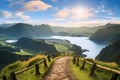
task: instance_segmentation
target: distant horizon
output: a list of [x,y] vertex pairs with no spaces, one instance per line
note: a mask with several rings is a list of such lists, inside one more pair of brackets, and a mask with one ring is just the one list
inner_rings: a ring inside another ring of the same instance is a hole
[[119,0],[0,0],[0,23],[21,23],[38,24],[43,24],[41,23],[48,24],[54,26],[58,26],[56,25],[63,26],[71,27],[78,26],[99,26],[104,25],[108,23],[116,24],[120,24],[120,13],[119,15],[120,4]]
[[[44,25],[49,25],[51,27],[57,27],[70,28],[76,28],[89,27],[98,27],[103,26],[109,24],[116,24],[114,23],[107,23],[103,25],[95,26],[56,26],[58,25],[55,26],[43,23],[41,24],[37,24],[25,23],[20,23],[23,24],[27,24],[35,26],[39,25],[37,26],[41,25],[46,24]],[[20,24],[18,23],[0,23],[0,25],[11,24]],[[115,23],[117,24],[115,25],[120,25],[120,24]]]

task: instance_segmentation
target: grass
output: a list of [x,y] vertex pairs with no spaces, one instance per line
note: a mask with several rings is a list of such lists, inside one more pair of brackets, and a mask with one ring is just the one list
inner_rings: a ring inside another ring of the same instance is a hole
[[[33,65],[39,61],[44,57],[46,56],[43,55],[38,55],[34,57],[29,59],[28,61],[22,61],[24,62],[18,61],[14,63],[9,65],[2,70],[1,75],[5,75],[4,74],[8,76],[8,80],[10,79],[10,72],[15,71],[21,70],[22,69],[26,67],[28,67],[32,65]],[[47,70],[48,68],[45,68],[43,63],[42,63],[38,65],[40,66],[39,67],[40,75],[35,75],[35,67],[32,68],[22,73],[23,74],[19,74],[15,77],[17,77],[17,80],[42,80],[42,75],[44,75],[44,74]],[[51,62],[49,62],[46,60],[49,68],[49,65],[50,66],[54,59],[51,58]]]
[[80,70],[80,67],[75,65],[74,66],[71,59],[69,63],[69,64],[71,72],[72,72],[77,80],[93,80],[93,78],[92,77],[88,77],[88,75],[89,71],[85,69],[86,70]]
[[[99,68],[96,68],[95,73],[93,77],[89,77],[89,76],[91,65],[87,64],[85,64],[85,69],[81,70],[80,71],[81,64],[82,66],[82,62],[80,59],[80,65],[79,66],[73,65],[72,61],[71,59],[69,63],[70,69],[74,75],[77,80],[110,80],[110,78],[112,74],[111,72],[106,71]],[[112,68],[117,69],[119,69],[118,65],[117,65],[114,63],[106,63],[98,61],[97,62],[96,60],[97,64]],[[87,59],[88,61],[93,62],[93,60],[91,59]],[[120,78],[117,79],[120,80]]]
[[55,44],[56,49],[60,52],[65,51],[69,50],[68,49],[68,48],[60,44]]
[[29,53],[21,49],[20,48],[20,52],[15,52],[15,54],[26,55],[32,55],[32,53]]

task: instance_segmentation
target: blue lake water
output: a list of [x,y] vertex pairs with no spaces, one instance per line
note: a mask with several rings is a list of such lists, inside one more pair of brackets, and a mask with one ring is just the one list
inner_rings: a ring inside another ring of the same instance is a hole
[[[75,44],[82,47],[84,49],[90,50],[85,52],[82,54],[86,54],[88,56],[86,57],[93,58],[94,59],[99,53],[102,49],[103,48],[107,45],[105,44],[99,44],[94,42],[88,39],[90,38],[86,37],[78,37],[64,36],[54,36],[50,37],[38,37],[36,38],[43,39],[61,39],[68,40],[73,44]],[[18,41],[16,40],[6,40],[6,42],[11,43]]]
[[53,36],[49,38],[59,39],[63,39],[68,40],[72,43],[82,47],[84,49],[90,50],[83,53],[87,55],[87,57],[91,58],[95,58],[99,53],[102,49],[103,48],[107,45],[105,44],[99,44],[94,42],[88,39],[90,38],[86,37],[77,37],[63,36]]

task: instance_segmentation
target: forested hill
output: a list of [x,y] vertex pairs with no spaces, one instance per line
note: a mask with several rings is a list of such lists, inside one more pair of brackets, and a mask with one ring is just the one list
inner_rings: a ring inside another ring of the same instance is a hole
[[118,40],[117,41],[102,49],[102,50],[96,58],[96,60],[98,60],[108,62],[115,62],[119,64],[120,66],[120,39]]
[[15,46],[16,46],[29,52],[34,53],[56,53],[57,51],[55,47],[56,46],[50,45],[52,44],[48,44],[43,40],[39,39],[35,39],[24,37],[20,38],[15,44]]
[[[116,40],[120,39],[120,24],[105,24],[107,25],[103,26],[104,28],[98,30],[89,38],[92,40],[99,42],[107,42],[107,43],[116,41]],[[102,26],[101,25],[101,27],[102,27]]]
[[0,34],[5,35],[9,37],[13,37],[17,38],[24,37],[34,37],[47,36],[51,36],[55,34],[53,30],[51,29],[49,25],[45,25],[45,24],[35,26],[27,24],[22,23],[18,23],[18,24],[12,26],[4,29],[5,30],[1,30],[2,33]]

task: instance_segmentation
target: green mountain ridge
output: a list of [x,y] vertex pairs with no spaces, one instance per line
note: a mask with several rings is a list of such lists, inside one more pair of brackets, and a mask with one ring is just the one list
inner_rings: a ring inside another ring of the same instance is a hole
[[54,53],[58,52],[54,46],[50,44],[45,43],[45,41],[44,40],[36,39],[35,39],[24,37],[20,38],[15,44],[15,46],[16,46],[27,51],[27,52],[36,53],[47,53],[45,54],[50,53]]
[[117,42],[112,43],[101,50],[101,51],[95,59],[98,60],[106,62],[115,62],[120,65],[120,39],[116,41]]
[[13,38],[28,37],[36,37],[47,36],[51,36],[55,34],[53,30],[51,29],[49,25],[45,25],[45,24],[35,26],[28,24],[23,23],[19,23],[17,24],[16,24],[10,27],[3,29],[0,30],[1,34],[1,35],[5,35],[7,37]]
[[56,34],[56,35],[65,36],[80,36],[78,37],[84,36],[88,36],[88,37],[92,35],[93,33],[99,29],[103,28],[101,27],[82,27],[72,28],[66,27],[62,27],[54,26],[56,27],[51,26],[51,27]]
[[15,62],[17,61],[21,61],[29,59],[29,58],[33,56],[29,55],[21,55],[13,53],[6,51],[0,50],[0,70],[5,67],[5,66]]
[[90,37],[90,41],[91,40],[98,42],[103,42],[108,43],[113,42],[119,39],[120,39],[120,35],[119,37],[120,31],[120,24],[105,24],[107,25],[103,26],[104,28],[98,30]]

